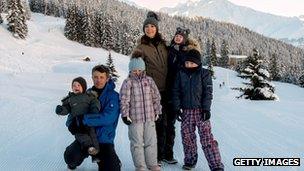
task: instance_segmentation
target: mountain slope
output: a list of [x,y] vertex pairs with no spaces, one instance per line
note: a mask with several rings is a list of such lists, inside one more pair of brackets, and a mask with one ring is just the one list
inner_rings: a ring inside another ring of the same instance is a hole
[[[0,100],[0,144],[0,170],[67,170],[62,156],[65,148],[73,139],[64,124],[66,117],[57,116],[54,112],[55,107],[70,88],[72,79],[78,76],[83,76],[88,81],[88,86],[92,85],[90,78],[91,69],[95,64],[105,63],[107,52],[102,49],[92,48],[67,40],[63,35],[64,20],[37,14],[33,14],[32,18],[29,22],[29,37],[25,40],[14,39],[6,29],[4,25],[0,25],[0,89],[1,93]],[[277,93],[281,100],[274,102],[238,100],[234,98],[239,93],[229,88],[242,85],[242,79],[236,77],[236,73],[230,70],[215,68],[217,78],[214,82],[214,98],[212,108],[212,123],[214,135],[218,141],[223,160],[226,170],[277,170],[281,171],[292,170],[303,170],[304,166],[298,167],[234,167],[231,160],[235,157],[299,157],[303,159],[303,128],[304,119],[302,113],[304,102],[304,89],[294,85],[275,82]],[[134,169],[129,148],[127,127],[120,121],[117,128],[116,149],[123,165],[123,171],[130,171]],[[112,53],[116,67],[120,76],[116,89],[119,90],[121,83],[127,76],[127,68],[129,57]],[[177,132],[176,143],[174,147],[175,155],[180,163],[174,166],[164,165],[162,171],[172,171],[181,170],[183,156],[179,125],[177,122]],[[199,161],[195,171],[208,170],[208,166],[201,148],[199,148]],[[86,159],[82,165],[76,170],[97,170],[96,164],[92,164],[90,159]],[[81,60],[85,56],[91,56],[92,62],[85,62]],[[218,84],[225,80],[226,86],[220,89]]]
[[173,8],[162,8],[160,11],[168,13],[172,15],[184,15],[192,17],[195,16],[199,16],[208,17],[215,20],[228,22],[243,26],[248,28],[254,31],[262,34],[266,36],[278,39],[287,38],[299,38],[304,37],[304,21],[302,21],[296,17],[286,17],[274,15],[254,10],[243,6],[239,6],[232,3],[227,0],[201,0],[195,2],[189,1],[185,3],[180,4]]

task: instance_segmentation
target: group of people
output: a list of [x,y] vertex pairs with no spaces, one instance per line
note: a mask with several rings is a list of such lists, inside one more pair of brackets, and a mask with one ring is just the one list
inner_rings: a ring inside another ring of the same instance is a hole
[[114,137],[120,114],[123,122],[128,126],[128,135],[130,142],[130,148],[134,165],[136,171],[143,171],[147,170],[160,171],[162,162],[173,164],[179,163],[174,157],[173,149],[175,136],[175,120],[181,121],[181,132],[184,155],[183,169],[188,171],[196,167],[198,157],[195,130],[198,129],[201,144],[211,171],[224,171],[224,166],[222,162],[217,142],[211,132],[211,125],[209,120],[211,115],[210,110],[212,98],[212,79],[208,70],[202,68],[200,49],[197,41],[189,37],[190,30],[178,27],[169,47],[160,34],[158,24],[160,18],[153,12],[149,12],[143,24],[143,30],[144,34],[140,39],[131,56],[129,64],[129,75],[122,84],[119,95],[114,89],[115,85],[110,77],[109,69],[103,65],[97,65],[92,70],[93,87],[87,90],[86,81],[81,77],[75,78],[72,82],[72,91],[62,101],[62,105],[56,106],[56,113],[60,115],[69,115],[66,124],[69,130],[75,137],[75,141],[68,146],[64,153],[64,159],[69,169],[73,170],[82,163],[85,158],[92,155],[92,161],[97,162],[99,171],[120,171],[122,164],[114,149]]

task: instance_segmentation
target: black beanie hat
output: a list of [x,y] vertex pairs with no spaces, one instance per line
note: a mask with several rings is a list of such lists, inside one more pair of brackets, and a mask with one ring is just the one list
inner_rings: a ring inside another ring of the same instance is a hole
[[158,32],[158,22],[160,21],[158,15],[152,11],[149,11],[147,14],[147,18],[145,20],[143,24],[143,30],[144,32],[145,27],[147,24],[151,24],[155,26],[157,29]]
[[201,55],[200,52],[194,49],[191,50],[186,53],[186,56],[185,61],[190,61],[197,64],[197,65],[201,65],[202,63],[201,59]]
[[185,28],[178,27],[177,26],[175,35],[182,35],[185,41],[186,40],[187,40],[190,33],[190,30]]
[[83,89],[83,93],[85,93],[87,88],[87,84],[85,79],[81,77],[76,77],[78,78],[73,79],[72,84],[75,82],[77,82],[81,85]]

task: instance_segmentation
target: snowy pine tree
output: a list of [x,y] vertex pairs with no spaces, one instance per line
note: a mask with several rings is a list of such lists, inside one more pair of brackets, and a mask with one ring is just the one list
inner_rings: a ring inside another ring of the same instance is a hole
[[211,62],[212,66],[217,66],[218,65],[216,53],[216,47],[214,38],[212,39],[211,50],[211,55],[210,59],[211,57]]
[[113,38],[114,34],[113,36],[113,19],[107,15],[105,17],[104,23],[105,21],[104,25],[104,29],[101,40],[102,42],[102,47],[108,50],[114,49],[113,48],[114,45],[113,40],[114,42]]
[[92,22],[93,18],[91,14],[89,9],[87,8],[85,8],[84,15],[82,19],[82,23],[83,37],[84,40],[83,41],[86,46],[90,46],[94,47],[96,46],[95,44],[94,35],[93,24]]
[[278,59],[277,55],[273,53],[270,59],[269,69],[271,77],[272,80],[276,81],[280,80],[279,72],[278,63]]
[[107,60],[106,66],[109,67],[110,73],[110,75],[114,82],[115,82],[117,81],[119,77],[118,73],[115,68],[113,61],[113,58],[112,58],[110,50],[109,49],[109,54]]
[[8,5],[9,13],[7,18],[8,24],[8,30],[12,33],[14,37],[23,39],[27,36],[28,30],[26,22],[26,19],[24,7],[22,5],[21,0],[10,0]]
[[229,56],[228,57],[229,51],[227,41],[225,39],[222,41],[221,48],[221,56],[219,60],[219,66],[226,68],[228,68]]
[[78,35],[79,33],[77,29],[77,17],[76,12],[77,10],[76,5],[73,5],[68,9],[67,14],[66,22],[64,30],[64,35],[70,40],[74,41],[78,41]]
[[26,20],[30,20],[31,16],[31,11],[29,6],[28,1],[24,0],[22,0],[22,6],[24,7],[25,11]]
[[[7,11],[7,0],[0,0],[0,13],[6,13]],[[1,20],[1,15],[0,18]]]
[[299,78],[299,82],[298,80],[300,86],[303,87],[304,87],[304,74],[301,74],[303,75]]
[[206,46],[205,59],[203,60],[205,65],[209,66],[211,62],[211,48],[210,39],[208,38],[206,42]]
[[244,96],[246,99],[255,100],[277,100],[278,96],[274,93],[275,89],[273,84],[270,81],[270,75],[266,67],[262,58],[257,50],[258,49],[253,49],[253,55],[251,56],[247,66],[243,71],[242,69],[242,74],[244,78],[248,78],[250,79],[250,83],[245,83],[243,84],[248,85],[244,88],[240,88],[240,89],[243,93],[240,97]]

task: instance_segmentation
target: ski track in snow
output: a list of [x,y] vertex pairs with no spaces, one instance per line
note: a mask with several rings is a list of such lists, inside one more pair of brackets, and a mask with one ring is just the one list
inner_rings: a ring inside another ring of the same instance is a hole
[[[43,16],[39,14],[34,14],[29,22],[30,34],[28,40],[15,40],[5,29],[4,25],[0,25],[0,89],[1,93],[0,100],[0,113],[1,117],[0,124],[0,170],[67,170],[63,157],[64,149],[74,140],[65,126],[66,117],[57,116],[54,111],[56,105],[60,103],[60,99],[66,95],[70,89],[71,81],[74,77],[83,76],[87,81],[88,87],[93,86],[90,77],[91,68],[97,64],[105,63],[107,52],[101,49],[87,47],[68,40],[63,36],[64,19]],[[289,84],[274,82],[280,101],[251,101],[235,98],[240,93],[230,88],[242,86],[243,80],[237,77],[235,72],[220,68],[216,68],[216,80],[214,80],[214,97],[212,107],[212,128],[214,136],[218,141],[222,157],[226,170],[248,170],[252,171],[259,170],[304,170],[304,166],[298,167],[234,167],[231,160],[236,157],[300,157],[303,164],[304,140],[303,134],[304,126],[303,108],[304,102],[304,89]],[[134,170],[131,154],[129,148],[128,131],[125,125],[119,120],[115,142],[116,150],[123,164],[123,171]],[[183,162],[183,153],[180,132],[180,123],[176,122],[176,143],[174,147],[175,156],[179,162],[177,165],[163,165],[161,170],[168,171],[181,170]],[[122,82],[127,76],[129,58],[112,52],[115,64],[120,76],[116,89],[118,91]],[[199,142],[199,138],[197,134],[197,140],[199,160],[195,171],[209,170],[208,166]],[[90,157],[76,170],[83,170],[90,171],[97,170],[96,164],[92,164]],[[91,58],[92,62],[84,62],[80,59],[87,56]],[[220,89],[218,85],[224,81],[226,85]]]

